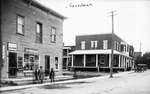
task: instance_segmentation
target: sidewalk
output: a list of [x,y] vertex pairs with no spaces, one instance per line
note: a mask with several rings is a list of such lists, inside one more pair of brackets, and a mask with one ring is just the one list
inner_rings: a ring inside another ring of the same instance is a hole
[[[36,82],[34,77],[27,77],[25,78],[12,78],[6,79],[2,79],[2,81],[6,82],[10,82],[11,81],[20,86],[21,85],[25,85],[37,83]],[[71,79],[74,77],[70,76],[64,75],[66,76],[62,75],[58,75],[60,76],[56,76],[55,80],[58,81]],[[44,77],[44,82],[43,80],[44,84],[46,82],[50,82],[50,80],[48,76],[46,77]]]
[[[99,79],[109,78],[108,74],[107,76],[94,77],[90,78],[82,79],[77,79],[62,81],[60,81],[52,83],[49,82],[41,84],[34,84],[19,86],[14,86],[2,87],[0,88],[0,92],[8,91],[13,90],[23,89],[27,88],[40,86],[49,85],[57,84],[70,83],[75,82],[86,81],[90,81],[94,80]],[[116,77],[121,76],[122,76],[126,74],[132,73],[134,71],[129,71],[125,72],[120,72],[116,74],[112,75],[115,77],[118,76]]]

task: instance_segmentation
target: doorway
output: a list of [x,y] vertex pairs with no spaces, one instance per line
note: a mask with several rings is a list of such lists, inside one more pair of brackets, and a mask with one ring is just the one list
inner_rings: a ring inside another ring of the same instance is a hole
[[45,75],[48,76],[49,75],[50,67],[50,56],[46,55],[45,56]]
[[8,71],[8,75],[11,79],[11,77],[16,77],[17,73],[17,53],[11,52],[9,52],[9,57],[7,58],[9,58]]

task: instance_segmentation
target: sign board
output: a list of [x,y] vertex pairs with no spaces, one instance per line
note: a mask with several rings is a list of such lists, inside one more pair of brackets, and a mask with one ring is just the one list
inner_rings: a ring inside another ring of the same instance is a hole
[[38,54],[38,50],[33,49],[29,48],[25,48],[24,51],[24,52],[32,54]]
[[17,49],[17,44],[13,43],[8,43],[8,50],[12,51],[16,51]]
[[4,59],[6,55],[6,51],[5,53],[6,48],[5,50],[5,45],[3,43],[2,52],[2,59]]

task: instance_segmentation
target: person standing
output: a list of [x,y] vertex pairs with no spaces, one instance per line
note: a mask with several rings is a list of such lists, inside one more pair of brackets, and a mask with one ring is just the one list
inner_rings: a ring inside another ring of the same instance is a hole
[[56,81],[54,80],[55,78],[55,73],[53,69],[52,67],[49,75],[49,77],[51,81],[52,82]]
[[41,83],[43,83],[44,77],[44,73],[43,68],[44,67],[40,66],[39,75],[39,79]]
[[39,70],[37,66],[34,73],[35,77],[35,80],[38,81],[39,79]]

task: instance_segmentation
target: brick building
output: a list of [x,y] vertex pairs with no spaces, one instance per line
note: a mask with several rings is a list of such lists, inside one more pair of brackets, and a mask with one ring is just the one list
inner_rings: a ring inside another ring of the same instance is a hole
[[[71,65],[70,67],[78,69],[108,69],[110,68],[111,60],[111,48],[112,38],[112,34],[98,34],[96,35],[82,35],[76,36],[76,50],[70,53],[71,56],[72,54],[72,60]],[[123,40],[116,35],[114,33],[113,41],[114,39],[114,57],[113,68],[118,70],[125,70],[131,68],[133,64],[133,56],[134,50],[133,46],[132,46],[128,44]]]
[[46,7],[34,0],[1,0],[2,6],[2,11],[1,9],[2,14],[1,23],[2,46],[2,48],[3,54],[2,52],[3,65],[1,70],[2,74],[2,78],[17,77],[32,76],[33,71],[36,67],[43,66],[43,70],[44,68],[46,75],[50,69],[50,68],[54,68],[57,74],[61,73],[62,66],[62,62],[63,34],[63,20],[66,18],[53,10]]

